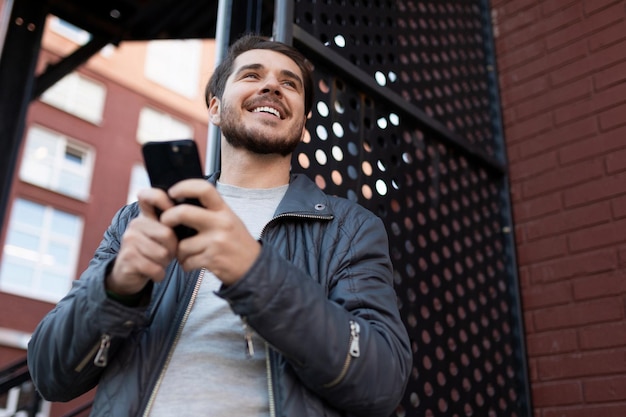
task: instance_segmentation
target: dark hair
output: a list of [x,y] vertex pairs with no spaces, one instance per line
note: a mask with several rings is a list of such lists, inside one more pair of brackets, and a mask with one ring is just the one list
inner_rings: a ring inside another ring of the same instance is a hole
[[271,50],[285,55],[294,61],[302,72],[304,87],[305,99],[305,117],[312,108],[313,100],[313,90],[312,65],[300,52],[293,47],[278,41],[273,41],[257,35],[251,34],[246,34],[240,38],[229,47],[227,55],[217,67],[206,86],[205,93],[205,101],[208,108],[210,100],[214,96],[221,99],[224,91],[227,79],[232,74],[235,59],[241,54],[250,50],[258,49]]

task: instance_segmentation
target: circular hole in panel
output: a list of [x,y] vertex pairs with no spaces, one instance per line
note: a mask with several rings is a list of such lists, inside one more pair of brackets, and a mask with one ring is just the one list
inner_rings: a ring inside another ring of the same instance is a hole
[[337,35],[334,37],[334,41],[337,46],[341,48],[343,48],[346,46],[346,42],[345,38],[341,35]]
[[324,189],[326,188],[326,182],[323,176],[321,175],[316,175],[315,178],[315,182],[318,187],[323,190]]
[[331,178],[334,184],[338,186],[342,184],[343,180],[342,176],[340,172],[336,170],[333,170],[331,174]]
[[358,173],[356,169],[353,165],[349,165],[347,169],[348,177],[353,180],[357,179],[358,175]]
[[385,74],[380,71],[377,71],[374,76],[377,83],[381,86],[385,86],[387,82],[387,80]]
[[368,161],[363,161],[362,164],[362,169],[363,173],[367,176],[371,176],[373,172],[373,169],[371,165]]
[[339,162],[343,160],[343,150],[338,146],[333,146],[331,152],[334,159]]
[[324,141],[328,139],[328,133],[325,127],[321,125],[318,125],[316,128],[316,134],[319,139]]
[[383,196],[386,195],[388,190],[387,187],[386,183],[381,179],[380,179],[376,181],[376,189],[379,195]]
[[423,367],[428,370],[432,369],[432,361],[429,356],[425,355],[422,360]]
[[[428,397],[432,396],[435,391],[433,388],[432,384],[429,382],[425,382],[424,385],[424,394]],[[428,368],[427,368],[425,369],[430,369]],[[427,355],[426,358],[428,357]]]
[[345,107],[341,101],[337,100],[334,103],[334,107],[336,112],[340,114],[343,114],[345,111]]
[[334,135],[338,138],[340,138],[344,136],[344,130],[342,125],[338,122],[334,122],[332,126],[332,128]]
[[305,133],[303,139],[302,137],[302,142],[307,144],[311,142],[311,135],[309,129],[305,129]]
[[349,142],[347,146],[348,151],[351,155],[356,156],[358,155],[358,149],[357,145],[353,142]]
[[391,124],[395,126],[399,126],[400,122],[400,119],[398,115],[394,113],[391,113],[389,116],[389,120]]
[[388,127],[388,123],[386,119],[384,117],[380,117],[382,118],[377,119],[377,126],[381,129],[385,129]]
[[[347,197],[350,201],[355,202],[359,201],[358,200],[358,197],[356,192],[355,191],[350,189],[350,190],[347,191]],[[354,169],[352,166],[351,169],[352,167],[354,171]]]
[[327,94],[330,90],[328,83],[324,79],[320,79],[318,83],[318,87],[321,92]]
[[318,114],[322,117],[326,117],[328,116],[330,112],[328,107],[326,103],[322,101],[318,101],[317,106],[317,110]]
[[438,407],[440,412],[445,413],[448,409],[448,405],[446,400],[442,398],[440,398],[438,402]]
[[323,150],[319,149],[315,151],[315,158],[318,163],[323,166],[324,165],[327,163],[327,156]]
[[308,156],[304,153],[299,153],[298,158],[298,162],[303,169],[308,169],[310,166],[310,161]]
[[369,200],[372,198],[373,194],[372,190],[370,186],[366,184],[364,184],[361,188],[361,193],[365,199]]

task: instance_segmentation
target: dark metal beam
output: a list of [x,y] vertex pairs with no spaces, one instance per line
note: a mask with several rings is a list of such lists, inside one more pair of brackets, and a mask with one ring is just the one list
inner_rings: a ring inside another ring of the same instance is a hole
[[44,73],[37,77],[32,93],[31,100],[38,98],[42,94],[51,86],[84,63],[105,46],[113,40],[102,38],[92,38],[88,43],[79,48],[71,54],[57,63],[48,66]]
[[40,50],[41,40],[47,11],[46,2],[42,0],[16,0],[13,5],[5,42],[0,59],[0,196],[0,219],[4,219],[9,198],[11,184],[22,139],[26,115],[32,93],[36,65]]

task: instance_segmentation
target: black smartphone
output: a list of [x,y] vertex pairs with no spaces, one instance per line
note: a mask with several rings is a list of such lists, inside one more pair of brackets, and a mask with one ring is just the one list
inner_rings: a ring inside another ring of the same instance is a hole
[[[142,147],[142,151],[145,165],[152,187],[159,188],[166,191],[176,183],[184,179],[197,178],[204,178],[203,171],[197,146],[194,140],[188,139],[183,139],[179,140],[146,142]],[[174,228],[176,234],[179,240],[196,234],[196,230],[184,225],[179,225]],[[200,202],[196,199],[186,199],[182,201],[174,201],[175,204],[192,204],[200,206]]]

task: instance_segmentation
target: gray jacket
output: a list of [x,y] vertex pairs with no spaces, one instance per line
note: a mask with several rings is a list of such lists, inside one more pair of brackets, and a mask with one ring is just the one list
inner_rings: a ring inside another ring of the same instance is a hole
[[[387,237],[381,220],[365,209],[344,199],[326,195],[304,176],[294,175],[273,219],[266,225],[261,238],[262,250],[258,259],[245,276],[235,284],[218,292],[269,345],[270,401],[273,415],[294,417],[315,416],[389,416],[400,401],[411,369],[411,349],[406,331],[400,319],[393,287]],[[129,221],[138,214],[138,204],[130,204],[117,213],[88,267],[65,298],[44,318],[35,331],[28,347],[28,364],[37,389],[48,401],[67,401],[99,385],[91,415],[117,417],[147,415],[163,366],[174,343],[195,292],[199,271],[185,273],[174,261],[169,267],[166,280],[152,286],[149,302],[143,307],[128,307],[107,297],[104,287],[104,279],[119,249],[121,237]]]

